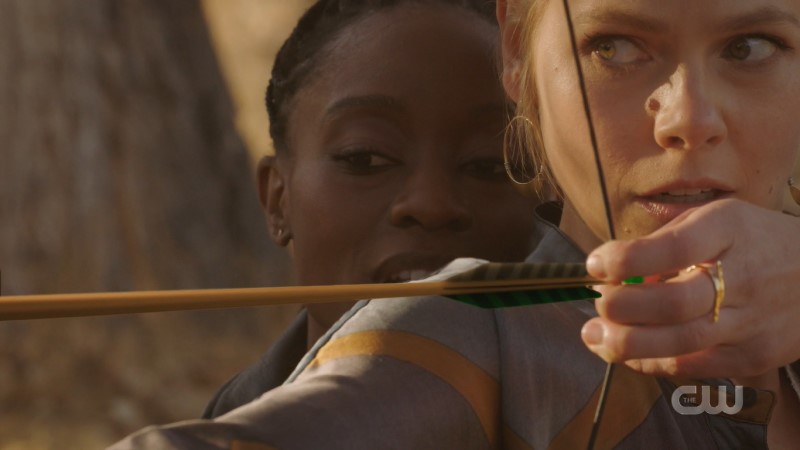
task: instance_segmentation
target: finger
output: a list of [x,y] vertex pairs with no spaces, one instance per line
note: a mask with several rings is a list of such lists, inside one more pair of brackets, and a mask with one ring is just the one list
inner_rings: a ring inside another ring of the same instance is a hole
[[711,349],[675,357],[634,359],[625,361],[625,365],[638,372],[649,375],[667,377],[708,378],[739,378],[756,376],[766,371],[742,357],[743,349],[733,346],[721,345]]
[[610,241],[595,249],[587,259],[587,268],[591,276],[614,282],[618,282],[633,276],[660,274],[675,272],[692,264],[718,259],[724,252],[732,246],[735,238],[732,227],[726,225],[732,220],[731,213],[725,214],[724,211],[732,209],[724,200],[703,206],[689,211],[679,219],[669,223],[644,238],[627,241]]
[[690,273],[684,273],[665,282],[640,285],[602,286],[596,288],[603,296],[595,301],[596,308],[601,317],[618,324],[639,325],[664,325],[681,323],[707,316],[713,312],[715,293],[713,284],[705,273],[697,270]]
[[589,349],[608,362],[619,362],[636,359],[671,357],[693,353],[720,344],[723,336],[734,336],[728,328],[733,321],[723,314],[718,322],[714,323],[706,317],[675,325],[633,326],[613,323],[603,318],[593,318],[583,326],[581,334],[582,338]]

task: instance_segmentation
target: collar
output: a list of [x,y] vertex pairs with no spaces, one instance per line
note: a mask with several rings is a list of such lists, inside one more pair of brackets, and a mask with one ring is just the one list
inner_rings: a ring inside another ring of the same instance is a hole
[[536,225],[542,234],[542,238],[535,250],[526,258],[526,262],[585,262],[586,254],[566,235],[557,227],[560,221],[562,210],[562,206],[556,202],[545,202],[535,208],[535,217]]

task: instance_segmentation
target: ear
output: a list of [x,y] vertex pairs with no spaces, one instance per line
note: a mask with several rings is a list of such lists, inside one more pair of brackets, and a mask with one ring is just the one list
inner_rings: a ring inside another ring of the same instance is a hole
[[503,67],[502,80],[505,89],[509,97],[515,102],[519,100],[522,66],[522,19],[518,13],[521,8],[518,4],[518,0],[497,0],[496,12],[501,34],[501,40]]
[[259,200],[265,213],[266,222],[271,238],[280,246],[287,246],[292,238],[291,228],[288,220],[289,202],[286,186],[286,178],[277,157],[269,155],[263,157],[259,162],[257,171],[258,181]]

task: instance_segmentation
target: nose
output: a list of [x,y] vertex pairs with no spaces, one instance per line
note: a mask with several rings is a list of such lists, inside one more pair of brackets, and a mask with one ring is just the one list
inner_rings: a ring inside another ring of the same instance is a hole
[[704,76],[700,71],[692,72],[685,66],[679,66],[667,83],[659,87],[647,101],[645,107],[654,120],[654,136],[657,143],[664,149],[688,150],[717,145],[724,141],[727,135],[726,125],[710,84],[704,80]]
[[416,226],[428,231],[463,231],[471,227],[473,223],[473,218],[471,210],[465,202],[457,181],[457,174],[451,173],[444,167],[417,167],[404,184],[402,189],[395,198],[390,211],[390,221],[395,227],[408,228]]

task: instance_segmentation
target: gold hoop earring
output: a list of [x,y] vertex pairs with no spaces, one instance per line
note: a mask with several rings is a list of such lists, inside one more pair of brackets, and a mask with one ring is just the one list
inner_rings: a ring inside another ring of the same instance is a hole
[[511,120],[506,128],[504,135],[503,149],[504,167],[508,177],[513,183],[520,185],[527,185],[541,179],[544,169],[543,164],[537,164],[532,152],[526,148],[526,140],[522,138],[519,133],[515,131],[518,121],[522,120],[525,125],[534,129],[534,124],[526,116],[518,115]]
[[794,201],[799,205],[800,205],[800,187],[799,187],[795,185],[793,177],[790,177],[788,180],[789,190],[790,188],[790,193]]

